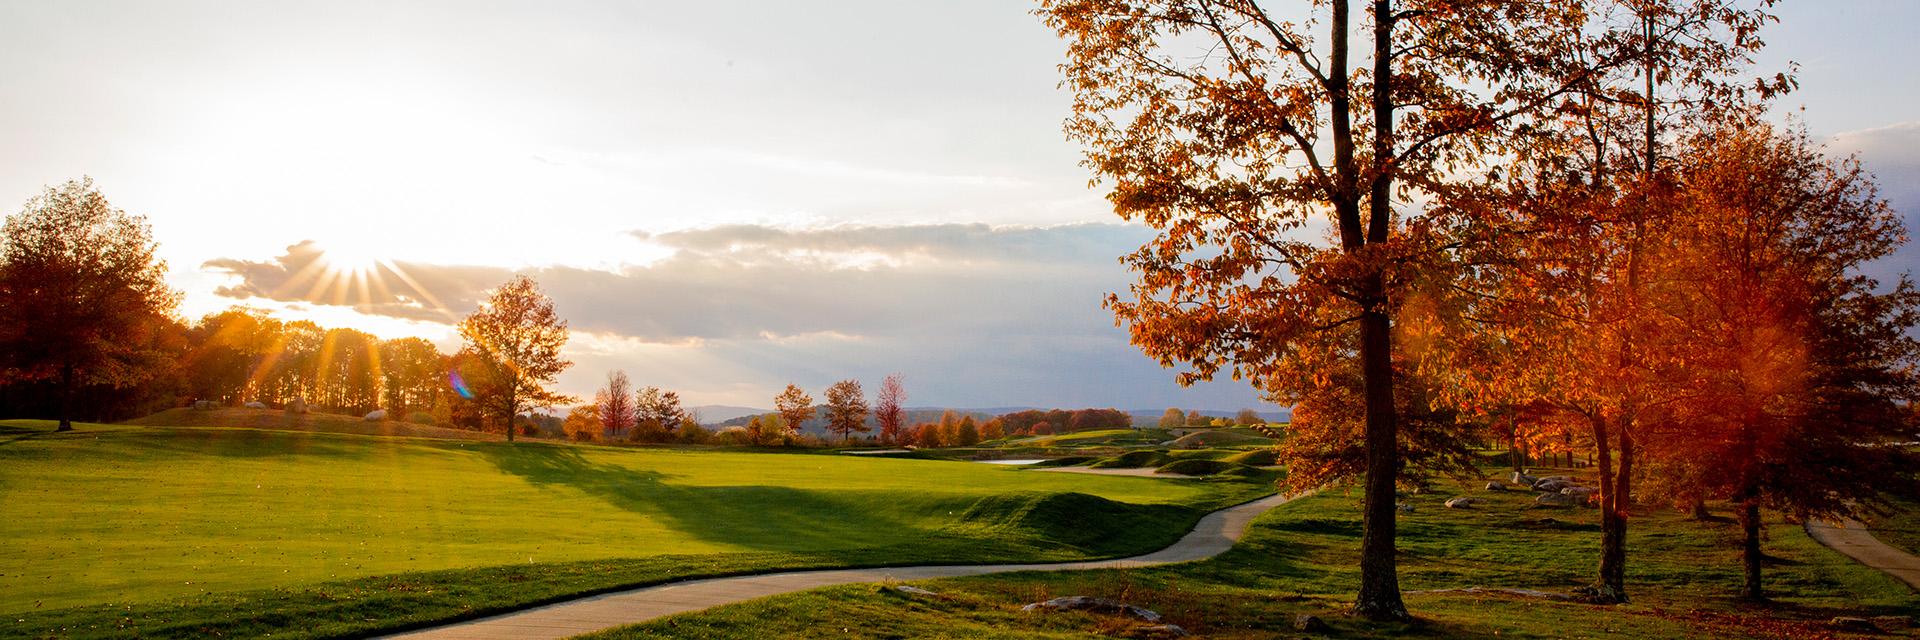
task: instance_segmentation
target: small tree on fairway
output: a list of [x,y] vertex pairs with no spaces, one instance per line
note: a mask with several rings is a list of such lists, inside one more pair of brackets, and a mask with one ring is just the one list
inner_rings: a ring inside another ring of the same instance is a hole
[[1242,426],[1246,426],[1256,424],[1261,424],[1264,422],[1257,412],[1252,409],[1242,409],[1237,414],[1235,419],[1236,423]]
[[484,372],[498,391],[490,397],[476,396],[476,400],[501,417],[508,428],[508,441],[513,441],[515,416],[531,408],[573,401],[569,397],[550,392],[544,387],[573,363],[560,357],[560,351],[568,339],[567,323],[555,313],[552,302],[531,278],[521,275],[491,292],[488,300],[458,325],[458,331],[472,349],[481,356]]
[[689,416],[682,407],[677,392],[663,391],[656,387],[649,386],[635,392],[635,405],[636,417],[639,422],[651,422],[668,431],[676,430]]
[[22,212],[6,219],[0,253],[0,379],[54,380],[60,389],[59,430],[70,430],[73,392],[80,384],[105,384],[121,387],[140,382],[157,365],[161,354],[147,347],[150,336],[162,326],[179,303],[180,294],[165,284],[166,263],[157,257],[157,245],[144,218],[113,209],[87,178],[47,190],[30,200]]
[[802,428],[804,422],[813,416],[812,398],[796,385],[790,383],[782,393],[775,398],[776,408],[788,432],[797,432]]
[[880,430],[880,438],[883,443],[891,445],[900,439],[900,431],[902,427],[902,403],[907,395],[901,383],[901,374],[894,374],[886,377],[876,399],[874,411]]
[[749,444],[757,445],[762,443],[765,436],[764,426],[760,416],[755,416],[750,419],[746,428],[746,432]]
[[597,414],[602,424],[602,430],[606,438],[613,439],[634,426],[638,419],[638,414],[629,379],[624,370],[615,370],[608,373],[605,386],[596,393]]
[[830,430],[843,438],[843,443],[848,441],[852,432],[866,433],[871,428],[865,424],[869,409],[861,386],[857,380],[848,379],[831,385],[827,391],[827,417]]

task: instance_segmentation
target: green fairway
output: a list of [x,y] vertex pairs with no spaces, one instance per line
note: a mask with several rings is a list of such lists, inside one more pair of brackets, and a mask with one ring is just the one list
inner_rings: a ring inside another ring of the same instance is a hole
[[[0,612],[22,612],[92,604],[136,604],[216,592],[301,586],[393,573],[683,554],[788,554],[881,547],[909,550],[930,537],[1016,535],[964,516],[984,498],[1017,492],[1081,493],[1136,505],[1174,505],[1184,514],[1244,500],[1266,489],[1256,485],[1027,473],[994,465],[822,455],[697,452],[530,443],[472,442],[257,430],[80,425],[76,432],[52,434],[50,422],[0,421],[0,540]],[[1075,557],[1088,553],[1022,539],[1011,555]]]
[[[1341,615],[1358,587],[1357,550],[1361,532],[1358,497],[1333,489],[1277,508],[1255,520],[1241,544],[1212,560],[1138,569],[1019,573],[915,582],[938,596],[910,594],[883,586],[851,585],[765,598],[594,634],[600,639],[818,637],[869,639],[912,637],[1023,638],[1167,637],[1146,631],[1147,623],[1114,614],[1022,612],[1023,604],[1079,594],[1117,600],[1159,612],[1186,630],[1207,638],[1302,638],[1291,624],[1296,613],[1316,614],[1333,627],[1304,637],[1369,638],[1724,638],[1830,637],[1823,624],[1833,616],[1907,615],[1920,608],[1920,593],[1815,543],[1796,525],[1774,522],[1768,529],[1766,581],[1775,603],[1755,606],[1735,600],[1741,578],[1736,524],[1689,522],[1670,510],[1641,513],[1632,525],[1627,579],[1635,604],[1600,606],[1498,595],[1408,594],[1406,603],[1419,619],[1413,623],[1370,624]],[[1409,591],[1488,587],[1567,591],[1591,583],[1599,548],[1596,509],[1531,507],[1534,492],[1478,492],[1487,502],[1466,510],[1442,508],[1448,492],[1405,497],[1416,510],[1399,516],[1398,561],[1401,588]]]

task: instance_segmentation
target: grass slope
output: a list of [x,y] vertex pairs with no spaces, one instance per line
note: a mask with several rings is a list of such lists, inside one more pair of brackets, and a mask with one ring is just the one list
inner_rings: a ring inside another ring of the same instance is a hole
[[[1265,486],[1025,473],[993,465],[833,456],[639,450],[538,443],[471,442],[282,431],[82,425],[75,432],[53,433],[49,422],[0,421],[0,540],[0,613],[0,636],[109,626],[114,619],[146,620],[145,637],[167,637],[166,625],[191,624],[297,631],[294,636],[329,637],[509,608],[575,594],[677,578],[797,567],[1098,557],[1140,552],[1175,536],[1206,510],[1254,497]],[[1061,526],[1041,519],[969,517],[969,510],[1017,491],[1034,498],[1125,505],[1097,525],[1136,533],[1082,543],[1052,539]],[[340,617],[345,632],[311,621]]]
[[[1368,638],[1731,638],[1832,637],[1821,623],[1836,615],[1908,615],[1920,607],[1920,597],[1902,584],[1817,545],[1796,525],[1769,526],[1767,580],[1776,604],[1756,607],[1733,600],[1740,582],[1736,525],[1688,522],[1669,512],[1640,514],[1631,526],[1628,580],[1635,604],[1609,607],[1489,595],[1407,595],[1408,604],[1420,619],[1413,623],[1371,625],[1339,615],[1357,589],[1357,551],[1361,530],[1357,498],[1333,490],[1282,506],[1256,520],[1241,544],[1211,560],[1141,569],[1022,573],[917,582],[939,596],[910,595],[881,585],[851,585],[767,598],[593,634],[596,639],[814,637],[869,639],[912,637],[1021,638],[1156,637],[1142,623],[1119,616],[1083,613],[1023,613],[1019,606],[1056,597],[1085,595],[1118,600],[1160,612],[1172,623],[1206,638],[1296,638],[1292,616],[1304,612],[1321,616],[1333,629],[1307,637]],[[1478,494],[1490,501],[1467,511],[1441,507],[1448,494],[1410,496],[1416,511],[1400,515],[1400,585],[1409,591],[1485,586],[1566,591],[1590,583],[1599,547],[1595,510],[1532,508],[1532,492]]]

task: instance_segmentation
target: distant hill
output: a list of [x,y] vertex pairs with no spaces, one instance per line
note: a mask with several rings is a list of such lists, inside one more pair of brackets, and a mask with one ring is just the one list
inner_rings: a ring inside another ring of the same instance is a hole
[[[1166,408],[1158,409],[1144,409],[1128,410],[1127,413],[1135,417],[1134,423],[1136,427],[1150,427],[1157,426],[1158,420],[1165,412]],[[1281,423],[1290,422],[1291,416],[1290,411],[1286,410],[1278,411],[1256,411],[1266,422]],[[1200,409],[1200,413],[1205,416],[1232,419],[1237,415],[1238,410],[1228,411]]]
[[688,408],[691,411],[698,412],[702,425],[714,425],[724,423],[731,420],[769,413],[772,410],[721,405],[702,405]]
[[[941,416],[947,409],[939,408],[917,408],[902,410],[903,427],[911,427],[922,422],[937,423]],[[823,406],[815,406],[815,417],[803,423],[800,431],[818,434],[828,434]],[[717,427],[746,426],[753,416],[774,413],[770,411],[759,411],[754,413],[733,418],[717,423]],[[999,415],[979,410],[956,410],[962,416],[972,415],[976,421],[982,423]],[[866,422],[870,428],[878,428],[877,419],[870,413]]]

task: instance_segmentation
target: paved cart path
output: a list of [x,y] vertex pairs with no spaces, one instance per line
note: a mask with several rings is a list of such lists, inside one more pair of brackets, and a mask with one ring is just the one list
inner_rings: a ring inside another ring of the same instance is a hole
[[1029,570],[1068,570],[1143,566],[1203,559],[1225,551],[1241,538],[1249,522],[1258,515],[1291,499],[1275,495],[1210,513],[1202,518],[1191,532],[1169,547],[1149,554],[1121,559],[1067,563],[898,567],[866,569],[803,571],[679,582],[579,599],[467,622],[390,636],[412,640],[556,639],[762,597],[825,586],[893,580],[913,580]]
[[1843,527],[1829,521],[1811,520],[1804,525],[1807,532],[1817,541],[1872,568],[1876,569],[1904,582],[1916,591],[1920,591],[1920,558],[1890,546],[1874,537],[1864,524],[1853,520],[1846,520]]

